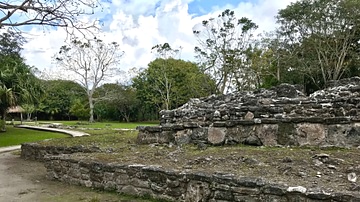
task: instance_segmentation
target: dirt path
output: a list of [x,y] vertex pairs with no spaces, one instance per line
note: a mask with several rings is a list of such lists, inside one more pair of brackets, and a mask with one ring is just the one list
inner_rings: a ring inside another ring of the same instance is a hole
[[79,201],[83,202],[90,201],[95,202],[106,201],[110,202],[115,201],[145,201],[143,200],[137,200],[129,198],[121,197],[119,195],[112,193],[104,193],[81,187],[64,184],[60,182],[51,181],[46,179],[46,170],[41,162],[37,162],[24,160],[12,152],[8,152],[4,153],[0,153],[0,201],[13,202],[48,202],[56,201],[63,202],[70,201],[74,202]]
[[[1,200],[6,201],[29,201],[35,199],[36,195],[36,191],[41,191],[41,187],[37,184],[43,179],[40,173],[44,173],[44,169],[40,166],[37,165],[35,166],[32,165],[33,163],[23,161],[16,156],[9,152],[5,153],[1,153],[0,156],[0,196]],[[29,177],[28,174],[33,174],[34,176]]]

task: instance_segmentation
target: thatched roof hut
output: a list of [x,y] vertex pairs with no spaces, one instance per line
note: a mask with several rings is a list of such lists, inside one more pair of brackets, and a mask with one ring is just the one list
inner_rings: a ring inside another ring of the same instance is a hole
[[14,107],[8,108],[8,113],[23,113],[26,111],[20,106],[16,106]]

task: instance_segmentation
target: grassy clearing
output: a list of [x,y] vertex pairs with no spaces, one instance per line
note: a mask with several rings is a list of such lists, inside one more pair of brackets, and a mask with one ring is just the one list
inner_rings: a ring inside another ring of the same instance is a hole
[[93,147],[95,146],[105,150],[111,148],[120,148],[124,147],[129,144],[134,144],[137,136],[138,131],[117,131],[109,129],[105,129],[101,130],[84,130],[84,132],[89,133],[91,136],[77,137],[66,139],[55,139],[48,141],[40,142],[40,144],[47,145],[69,146],[69,147],[73,146],[82,145],[85,147]]
[[7,131],[3,133],[0,133],[0,147],[18,145],[22,143],[29,142],[33,142],[48,139],[69,137],[69,135],[58,133],[41,131],[24,129],[20,128],[15,128],[11,126],[7,126]]
[[[90,123],[86,121],[38,121],[38,124],[55,123],[61,123],[64,125],[68,126],[72,126],[82,128],[88,128],[115,129],[134,129],[138,126],[142,125],[143,126],[152,126],[157,125],[160,123],[158,121],[148,122],[132,122],[128,123],[124,122],[98,122]],[[32,125],[36,123],[32,122],[24,122],[24,124],[27,124]],[[18,124],[17,121],[16,124]]]

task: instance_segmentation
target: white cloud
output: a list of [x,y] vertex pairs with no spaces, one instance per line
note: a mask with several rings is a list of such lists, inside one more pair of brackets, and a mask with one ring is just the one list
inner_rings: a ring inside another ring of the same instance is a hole
[[[161,44],[167,42],[174,48],[181,48],[181,59],[193,60],[194,54],[193,50],[196,43],[196,39],[193,35],[192,31],[194,26],[202,21],[216,15],[220,12],[227,8],[234,10],[239,17],[248,17],[258,24],[260,30],[266,30],[273,29],[275,25],[275,21],[274,17],[279,9],[284,7],[295,0],[257,0],[256,3],[246,2],[241,2],[237,5],[230,5],[220,8],[214,6],[211,13],[195,17],[188,13],[188,3],[193,0],[113,0],[111,5],[105,5],[105,12],[97,14],[97,18],[102,15],[105,23],[104,30],[100,37],[109,42],[115,41],[119,43],[121,48],[125,53],[120,68],[125,71],[133,67],[146,67],[149,62],[154,59],[154,54],[151,53],[151,47],[157,44]],[[29,43],[25,44],[23,54],[27,60],[28,64],[33,65],[42,70],[50,70],[55,73],[59,69],[52,62],[52,57],[56,54],[64,43],[66,36],[65,30],[52,30],[44,33],[42,29],[34,28],[29,33],[32,37]]]

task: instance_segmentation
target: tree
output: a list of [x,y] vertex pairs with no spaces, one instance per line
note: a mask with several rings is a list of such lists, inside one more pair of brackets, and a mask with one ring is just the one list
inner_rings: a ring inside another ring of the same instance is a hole
[[96,88],[104,81],[109,77],[115,75],[117,70],[116,68],[119,63],[123,53],[119,51],[119,45],[115,42],[107,44],[101,40],[96,38],[86,42],[82,42],[78,40],[73,40],[69,46],[62,46],[60,50],[55,59],[56,59],[57,64],[64,68],[66,70],[74,73],[78,78],[77,80],[82,86],[86,92],[88,98],[89,106],[89,121],[92,122],[94,121],[94,93]]
[[115,83],[105,84],[96,89],[96,97],[98,101],[95,107],[95,110],[98,120],[102,118],[121,121],[124,120],[129,123],[132,120],[139,120],[137,116],[138,111],[142,107],[139,101],[136,97],[136,93],[135,89],[130,86],[127,86]]
[[[209,75],[203,73],[197,65],[191,62],[188,62],[171,58],[167,59],[161,59],[159,58],[149,63],[148,68],[142,71],[138,76],[133,79],[133,86],[136,90],[137,97],[144,105],[157,106],[158,110],[167,109],[172,109],[178,107],[187,102],[190,98],[207,96],[216,92],[215,82],[211,79]],[[171,88],[167,88],[166,83],[171,84]]]
[[39,106],[37,106],[37,110],[41,112],[41,116],[42,115],[46,118],[51,119],[51,120],[55,118],[60,119],[65,119],[70,120],[71,117],[70,110],[72,103],[77,99],[83,100],[87,100],[86,94],[81,85],[73,81],[65,80],[42,80],[41,85],[43,86],[44,92],[43,96],[41,97]]
[[199,46],[195,47],[195,51],[198,55],[198,57],[205,71],[212,75],[215,80],[216,78],[216,86],[221,93],[225,93],[233,86],[240,90],[246,82],[252,75],[251,69],[245,64],[246,60],[246,56],[245,52],[248,48],[252,38],[252,33],[258,26],[249,19],[244,17],[240,19],[237,19],[234,12],[227,9],[220,14],[217,18],[211,18],[202,22],[202,29],[192,31],[198,39]]
[[77,117],[78,117],[79,120],[84,120],[88,118],[89,116],[89,109],[84,103],[81,99],[75,99],[72,104],[69,111],[71,112],[69,113]]
[[338,80],[349,70],[349,66],[353,60],[357,60],[357,56],[354,49],[357,43],[356,36],[358,38],[360,18],[360,2],[356,0],[302,0],[293,3],[284,9],[280,10],[277,18],[280,25],[279,33],[289,41],[293,48],[295,58],[299,66],[304,68],[299,70],[312,79],[315,84],[319,86],[326,84],[328,80]]
[[24,63],[24,59],[20,57],[21,45],[18,36],[9,32],[4,32],[0,37],[0,110],[1,122],[2,122],[0,130],[5,132],[5,125],[6,117],[8,108],[25,103],[32,103],[36,102],[42,92],[38,80],[34,75],[31,68]]
[[28,25],[39,25],[55,27],[62,27],[66,29],[68,33],[73,32],[72,28],[80,31],[87,30],[92,27],[95,27],[95,21],[91,24],[84,23],[79,19],[81,16],[93,14],[96,8],[100,6],[100,2],[97,0],[50,0],[18,0],[12,1],[9,0],[0,2],[0,10],[3,15],[0,19],[0,28],[9,27],[18,27]]
[[27,103],[23,104],[21,106],[24,110],[27,115],[27,121],[30,121],[32,116],[32,112],[33,114],[36,110],[36,108],[34,104],[30,104]]
[[[153,47],[152,46],[152,50],[155,50],[157,54],[157,58],[163,58],[162,63],[159,63],[157,67],[158,69],[153,73],[157,74],[156,78],[154,77],[155,81],[153,86],[155,89],[160,95],[163,104],[166,110],[170,109],[171,92],[173,87],[173,83],[171,79],[169,78],[169,74],[172,70],[172,66],[168,64],[168,58],[172,58],[176,55],[177,51],[177,50],[172,49],[168,43],[163,43],[165,44],[159,44]],[[166,71],[166,69],[170,69],[170,71]]]

